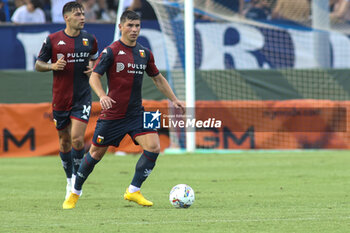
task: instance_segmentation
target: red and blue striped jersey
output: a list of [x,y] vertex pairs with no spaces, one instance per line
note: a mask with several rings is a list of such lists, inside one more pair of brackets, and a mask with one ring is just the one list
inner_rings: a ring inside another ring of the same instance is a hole
[[89,60],[96,60],[98,57],[98,47],[96,38],[92,35],[83,30],[82,30],[78,36],[74,37],[69,36],[62,30],[49,35],[45,40],[37,59],[46,62],[50,60],[54,64],[62,55],[67,63],[63,71],[53,71],[53,89],[52,87],[53,98],[52,102],[53,110],[60,111],[67,111],[71,109],[74,104],[79,104],[79,100],[86,99],[86,96],[90,96],[91,100],[91,89],[89,85],[89,77],[83,73],[87,68],[85,67],[89,65]]
[[138,43],[133,47],[128,46],[119,41],[117,41],[104,49],[97,61],[93,71],[101,75],[105,73],[107,74],[108,86],[109,89],[108,96],[117,102],[113,105],[111,109],[101,111],[100,119],[110,120],[117,119],[121,119],[130,116],[141,114],[143,110],[142,103],[142,83],[144,72],[145,72],[151,77],[157,76],[159,71],[155,64],[152,52]]

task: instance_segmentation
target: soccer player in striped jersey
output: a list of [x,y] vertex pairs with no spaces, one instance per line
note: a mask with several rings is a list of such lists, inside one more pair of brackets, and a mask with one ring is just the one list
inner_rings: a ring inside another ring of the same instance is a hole
[[[143,148],[143,152],[136,165],[134,176],[124,195],[124,199],[135,202],[140,205],[145,206],[153,206],[152,202],[148,200],[141,194],[140,189],[142,184],[150,174],[154,167],[158,156],[160,152],[160,146],[159,137],[155,129],[143,129],[143,112],[141,92],[143,75],[145,71],[151,77],[155,85],[166,97],[170,99],[175,107],[181,109],[184,113],[184,104],[177,99],[165,78],[159,72],[155,64],[152,52],[137,42],[140,31],[140,18],[138,14],[133,11],[127,10],[122,14],[119,26],[121,33],[121,39],[113,43],[103,50],[95,66],[90,79],[90,84],[99,98],[102,109],[99,119],[96,126],[90,150],[82,161],[77,174],[75,185],[69,198],[64,201],[63,205],[63,209],[70,209],[74,208],[79,198],[83,184],[93,170],[95,165],[102,159],[109,146],[118,146],[120,142],[126,134],[129,134],[136,144],[138,144]],[[100,79],[105,72],[107,74],[109,91],[108,94],[103,90]]]
[[[60,155],[67,179],[66,194],[66,199],[69,195],[72,187],[75,180],[75,176],[84,155],[84,136],[90,114],[91,106],[91,89],[89,83],[89,77],[91,74],[93,65],[98,57],[98,52],[97,41],[94,35],[90,34],[83,30],[85,21],[84,10],[81,4],[74,1],[66,3],[63,8],[62,12],[66,25],[65,29],[49,35],[44,42],[35,65],[37,71],[42,72],[53,71],[53,97],[52,104],[54,121],[59,137],[59,145]],[[51,59],[51,63],[47,62]]]

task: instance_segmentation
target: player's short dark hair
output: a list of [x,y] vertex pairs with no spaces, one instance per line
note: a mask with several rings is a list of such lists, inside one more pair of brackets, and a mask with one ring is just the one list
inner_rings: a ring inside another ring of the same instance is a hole
[[139,13],[138,15],[135,11],[129,10],[125,10],[127,11],[124,11],[120,18],[120,23],[124,23],[127,20],[139,20],[141,19],[139,15]]
[[71,2],[66,3],[63,8],[62,11],[62,15],[66,14],[66,13],[74,11],[72,10],[74,9],[79,9],[83,11],[84,10],[83,6],[79,3],[75,1],[71,1]]

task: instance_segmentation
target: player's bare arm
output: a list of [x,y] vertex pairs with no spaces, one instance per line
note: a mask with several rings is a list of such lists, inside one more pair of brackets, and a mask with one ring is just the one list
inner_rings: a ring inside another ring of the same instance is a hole
[[35,65],[35,69],[40,72],[45,72],[54,70],[55,71],[64,70],[65,67],[67,63],[64,59],[64,56],[63,56],[59,59],[58,59],[56,63],[48,63],[38,60],[36,61]]
[[109,97],[103,89],[103,87],[100,79],[101,79],[102,76],[99,74],[95,72],[92,72],[89,82],[91,87],[100,99],[101,108],[104,110],[111,108],[113,103],[116,103],[116,101]]
[[153,81],[156,87],[169,99],[170,99],[176,108],[180,108],[184,114],[185,110],[185,108],[184,103],[178,100],[171,88],[167,81],[161,73],[160,72],[157,76],[153,77],[152,78]]
[[93,70],[93,68],[95,64],[96,60],[90,60],[89,62],[89,66],[86,66],[86,71],[84,71],[85,74],[89,77],[90,77]]

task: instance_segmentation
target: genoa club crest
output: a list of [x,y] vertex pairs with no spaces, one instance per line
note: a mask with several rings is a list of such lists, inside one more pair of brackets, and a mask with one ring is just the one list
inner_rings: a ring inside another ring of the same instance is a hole
[[100,144],[102,144],[104,141],[104,137],[99,135],[98,135],[97,139],[97,143]]
[[143,59],[144,58],[146,57],[145,52],[144,50],[139,50],[140,55]]
[[84,46],[88,46],[89,44],[89,43],[88,39],[84,38],[82,40]]

